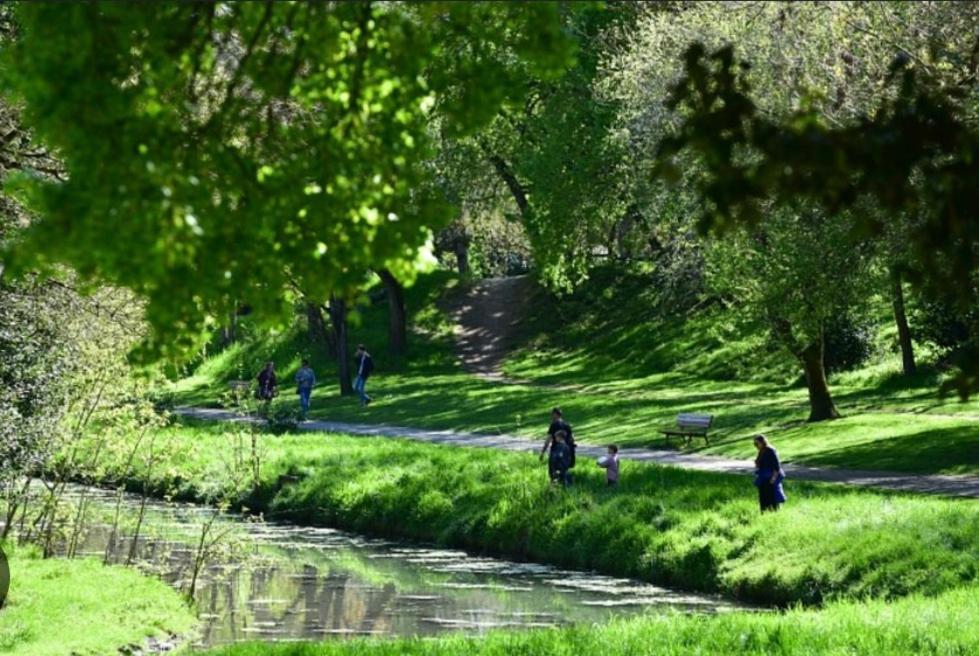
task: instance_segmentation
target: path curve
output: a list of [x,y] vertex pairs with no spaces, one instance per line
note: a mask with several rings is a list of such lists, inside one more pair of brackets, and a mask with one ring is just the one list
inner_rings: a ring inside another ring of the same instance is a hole
[[454,309],[453,314],[456,324],[455,332],[457,352],[464,369],[482,378],[499,382],[512,382],[505,378],[502,372],[502,365],[509,350],[518,324],[524,314],[531,291],[531,280],[527,275],[484,279],[475,284]]
[[[784,469],[789,479],[823,482],[906,492],[932,494],[952,497],[979,498],[979,477],[960,475],[924,475],[889,472],[822,468],[785,464]],[[301,423],[299,429],[306,431],[318,431],[393,438],[404,438],[427,443],[456,446],[492,448],[516,452],[539,451],[543,442],[505,435],[489,435],[442,430],[434,430],[405,427],[313,420]],[[679,453],[671,450],[656,449],[622,448],[619,455],[623,459],[672,466],[685,469],[752,476],[754,469],[752,461],[730,459],[721,457]],[[255,422],[259,420],[227,410],[187,407],[174,409],[174,413],[182,416],[215,421]],[[605,454],[605,447],[578,444],[577,451],[579,455],[596,458]]]

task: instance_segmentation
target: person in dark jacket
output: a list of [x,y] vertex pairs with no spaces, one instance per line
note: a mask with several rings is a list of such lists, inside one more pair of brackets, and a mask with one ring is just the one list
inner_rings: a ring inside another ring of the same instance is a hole
[[261,400],[270,401],[275,396],[277,384],[277,381],[274,370],[274,363],[270,361],[265,364],[261,372],[257,375],[258,387],[256,393],[256,397]]
[[358,346],[356,353],[356,367],[357,373],[353,385],[354,389],[360,398],[361,407],[364,407],[373,400],[366,392],[366,383],[374,368],[373,360],[363,344]]
[[565,435],[564,441],[570,453],[569,469],[574,468],[576,461],[576,446],[571,426],[563,419],[563,415],[560,408],[556,407],[551,410],[551,423],[548,430],[548,436],[544,444],[540,453],[540,458],[543,459],[543,455],[553,444],[555,435],[560,431],[564,431]]
[[551,448],[549,456],[549,476],[552,483],[559,483],[566,488],[569,484],[568,470],[570,466],[571,451],[566,442],[566,433],[560,429],[555,434],[552,440]]
[[761,512],[772,511],[777,511],[779,507],[786,499],[782,486],[784,475],[776,449],[769,443],[765,435],[759,434],[754,437],[753,441],[757,451],[757,456],[755,460],[755,484],[758,489]]

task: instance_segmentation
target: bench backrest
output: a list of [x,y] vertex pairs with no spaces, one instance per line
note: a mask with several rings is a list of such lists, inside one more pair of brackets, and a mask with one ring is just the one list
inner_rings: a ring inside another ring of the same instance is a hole
[[682,429],[702,430],[706,431],[712,424],[713,416],[700,414],[688,413],[680,413],[677,417],[677,425]]

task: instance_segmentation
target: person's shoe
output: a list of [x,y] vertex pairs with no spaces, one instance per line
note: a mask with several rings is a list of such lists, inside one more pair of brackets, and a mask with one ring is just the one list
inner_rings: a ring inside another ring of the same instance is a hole
[[368,397],[364,403],[365,406],[370,404],[373,400],[372,398]]

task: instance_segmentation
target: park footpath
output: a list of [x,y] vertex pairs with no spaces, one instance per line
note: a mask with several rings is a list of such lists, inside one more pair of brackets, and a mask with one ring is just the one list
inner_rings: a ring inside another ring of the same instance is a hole
[[[783,462],[786,478],[915,493],[933,494],[951,497],[979,498],[979,477],[963,475],[926,475],[891,472],[809,467]],[[467,447],[492,448],[516,452],[539,451],[544,442],[514,436],[477,434],[447,430],[434,430],[405,427],[315,420],[299,423],[299,429],[305,431],[342,433],[365,436],[408,439],[434,444]],[[683,453],[664,449],[622,448],[619,452],[620,459],[652,463],[686,469],[740,475],[754,475],[754,461]],[[261,419],[221,409],[181,407],[174,410],[177,415],[203,420],[239,422],[257,422]],[[576,451],[579,456],[596,457],[606,455],[606,447],[579,444]]]

